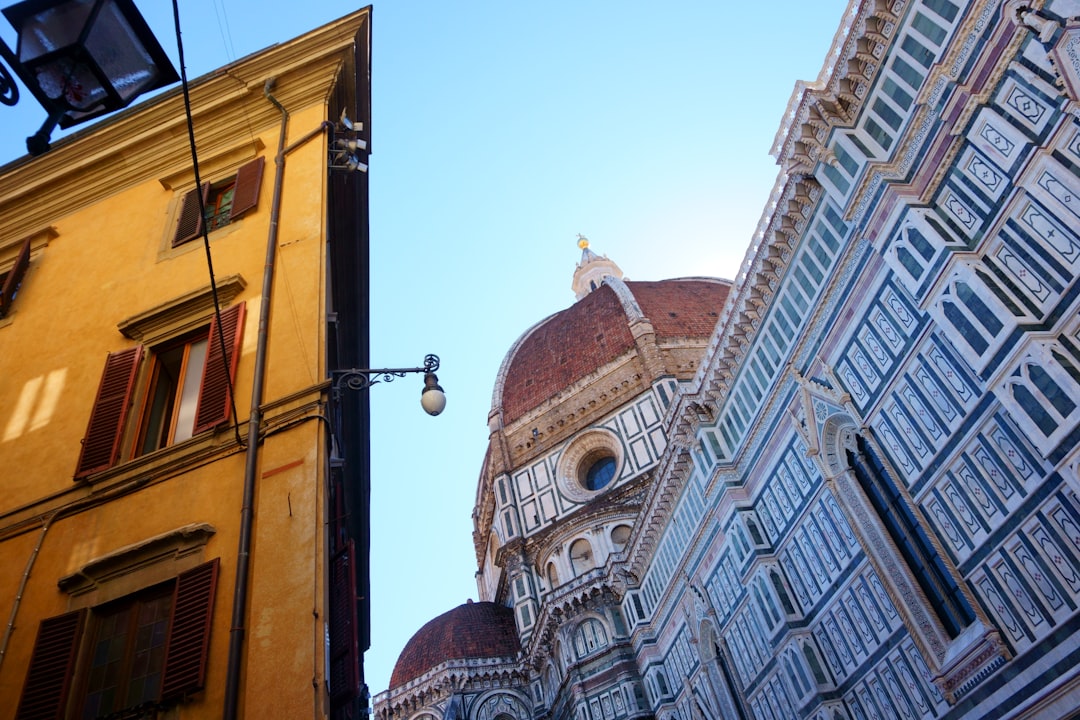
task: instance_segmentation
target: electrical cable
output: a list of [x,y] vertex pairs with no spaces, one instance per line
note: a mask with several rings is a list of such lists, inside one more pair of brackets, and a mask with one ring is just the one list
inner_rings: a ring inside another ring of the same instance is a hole
[[200,191],[195,193],[198,203],[199,216],[202,220],[202,235],[212,294],[218,339],[227,387],[236,442],[243,447],[244,443],[239,431],[239,423],[232,378],[221,319],[221,311],[218,291],[213,266],[207,226],[201,178],[200,178],[190,99],[181,33],[178,0],[172,0],[175,30],[187,127],[196,187]]

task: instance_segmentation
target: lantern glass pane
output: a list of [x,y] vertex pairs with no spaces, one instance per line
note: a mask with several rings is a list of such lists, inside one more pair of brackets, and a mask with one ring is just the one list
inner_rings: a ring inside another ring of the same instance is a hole
[[[49,8],[43,9],[25,18],[21,25],[16,27],[19,38],[19,60],[24,63],[31,63],[42,55],[73,45],[77,42],[93,7],[95,0],[70,0]],[[14,6],[11,10],[16,10],[18,6]]]
[[87,51],[122,100],[124,104],[154,83],[158,76],[156,65],[140,38],[113,0],[106,0],[85,44]]

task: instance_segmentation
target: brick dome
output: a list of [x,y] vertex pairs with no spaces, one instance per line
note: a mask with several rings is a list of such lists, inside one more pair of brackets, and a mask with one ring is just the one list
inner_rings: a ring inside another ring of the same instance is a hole
[[399,656],[391,676],[390,689],[397,688],[419,677],[429,670],[449,660],[515,657],[521,648],[512,609],[490,602],[474,602],[470,601],[429,621],[410,639]]
[[674,339],[707,339],[714,329],[730,288],[729,282],[711,278],[688,278],[649,282],[639,282],[608,278],[602,286],[584,296],[573,305],[545,319],[526,332],[511,349],[503,362],[493,399],[493,410],[501,409],[504,422],[510,423],[586,376],[633,349],[632,322],[645,319],[652,324],[658,343]]

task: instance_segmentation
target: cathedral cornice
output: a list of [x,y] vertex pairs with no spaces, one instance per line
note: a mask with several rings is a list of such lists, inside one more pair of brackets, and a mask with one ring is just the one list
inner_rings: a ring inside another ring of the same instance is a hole
[[456,694],[480,693],[495,689],[520,690],[528,686],[528,678],[517,658],[506,659],[460,659],[450,660],[433,668],[415,680],[380,694],[375,700],[383,718],[406,718],[425,709],[434,709],[442,706]]
[[557,631],[570,619],[583,613],[616,605],[621,601],[623,594],[620,590],[621,583],[613,577],[619,571],[610,563],[607,567],[595,568],[549,595],[541,606],[532,634],[523,653],[523,664],[539,669],[543,661],[553,656]]

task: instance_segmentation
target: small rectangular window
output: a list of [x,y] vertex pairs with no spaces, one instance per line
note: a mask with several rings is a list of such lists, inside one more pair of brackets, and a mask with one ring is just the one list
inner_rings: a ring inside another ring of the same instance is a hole
[[913,100],[912,96],[902,88],[893,80],[887,77],[882,84],[882,88],[887,95],[900,107],[905,111],[910,110]]
[[879,117],[894,131],[899,130],[902,122],[901,116],[881,98],[878,98],[873,104],[872,108],[875,114]]
[[850,181],[843,177],[837,169],[831,165],[823,163],[822,168],[826,176],[841,194],[846,195],[850,187]]
[[924,75],[918,71],[900,57],[895,57],[892,63],[892,68],[898,77],[911,87],[915,92],[919,89],[924,79]]
[[811,250],[803,254],[800,261],[799,266],[806,270],[813,279],[815,287],[819,287],[823,281],[824,277],[823,271],[814,260],[814,254],[811,248]]
[[[261,156],[240,167],[234,176],[212,183],[205,183],[199,188],[193,188],[187,192],[181,201],[176,228],[172,243],[174,248],[202,236],[204,229],[211,231],[227,225],[252,209],[257,205],[265,159]],[[199,213],[200,197],[202,201],[203,213]]]
[[[794,269],[794,275],[799,287],[807,297],[811,299],[815,297],[820,278],[817,283],[813,281],[802,267],[797,265]],[[797,328],[799,326],[801,318],[798,314],[792,313],[793,319]]]
[[935,23],[929,17],[917,11],[911,25],[922,34],[936,46],[940,47],[944,41],[946,36],[946,31]]
[[824,214],[826,219],[836,232],[841,236],[846,235],[848,227],[837,210],[830,204],[824,204]]
[[858,163],[843,146],[839,141],[833,145],[833,153],[847,174],[852,177],[857,173],[859,167]]
[[867,118],[864,123],[864,127],[866,131],[882,149],[887,150],[891,147],[893,139],[886,131],[871,118]]
[[951,24],[955,18],[959,10],[958,6],[948,0],[923,0],[923,5],[938,15],[947,22]]
[[919,64],[928,70],[931,66],[934,59],[934,53],[927,48],[912,36],[908,35],[901,43],[902,49]]

